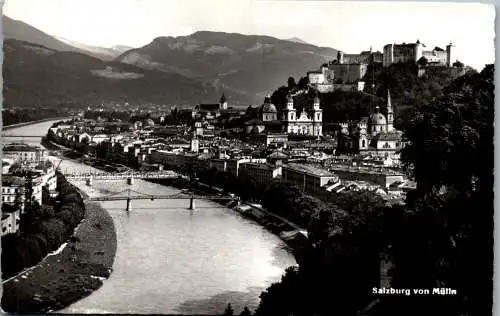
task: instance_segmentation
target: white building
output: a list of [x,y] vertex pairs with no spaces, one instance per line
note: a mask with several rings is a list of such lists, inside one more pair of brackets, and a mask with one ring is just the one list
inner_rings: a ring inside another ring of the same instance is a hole
[[47,159],[47,152],[42,148],[36,146],[32,146],[24,144],[14,143],[6,145],[3,149],[3,157],[13,159],[17,161],[30,162],[38,162],[43,161]]

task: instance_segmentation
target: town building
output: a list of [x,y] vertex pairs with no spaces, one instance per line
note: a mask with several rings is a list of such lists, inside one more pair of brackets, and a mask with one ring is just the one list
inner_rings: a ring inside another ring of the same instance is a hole
[[338,165],[334,165],[330,167],[330,171],[332,171],[343,181],[366,181],[364,182],[375,184],[385,189],[392,185],[393,183],[405,181],[405,177],[403,173],[391,170],[384,168],[362,167],[358,166]]
[[240,176],[248,178],[254,180],[257,184],[265,187],[271,184],[273,180],[280,178],[282,173],[282,168],[283,167],[265,163],[256,163],[248,162],[241,165],[241,169]]
[[352,92],[364,90],[364,81],[362,81],[367,69],[367,64],[339,64],[335,61],[331,63],[322,65],[321,70],[307,72],[308,81],[308,85],[321,93],[325,93],[329,92],[338,91]]
[[325,186],[329,184],[338,182],[339,178],[329,171],[324,169],[315,167],[311,165],[292,163],[290,163],[282,166],[282,181],[289,183],[296,186],[303,191],[312,194],[325,190]]
[[[2,175],[2,202],[13,205],[19,201],[24,201],[25,194],[27,181],[25,177],[14,175],[6,174],[8,175]],[[42,203],[42,190],[44,183],[42,177],[35,177],[31,179],[32,201],[37,202],[40,204]]]
[[22,143],[12,143],[3,147],[3,156],[6,158],[11,158],[17,161],[28,162],[38,162],[46,160],[48,156],[46,150],[40,147],[27,145]]
[[266,159],[264,158],[239,158],[234,159],[228,159],[227,162],[226,171],[230,174],[235,177],[238,177],[241,167],[244,163],[266,163]]
[[219,117],[221,114],[221,110],[227,110],[228,106],[227,99],[223,93],[218,104],[215,103],[211,104],[199,104],[195,105],[192,111],[192,117],[195,119],[213,119]]
[[2,230],[1,232],[1,236],[18,232],[20,224],[21,209],[10,204],[2,203],[2,209],[1,226]]

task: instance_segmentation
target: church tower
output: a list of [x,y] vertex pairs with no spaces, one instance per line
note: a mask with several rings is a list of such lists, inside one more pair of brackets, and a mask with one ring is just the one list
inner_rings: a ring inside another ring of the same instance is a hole
[[197,135],[196,131],[197,130],[193,131],[193,136],[192,134],[190,148],[191,152],[198,153],[199,151],[199,138],[198,140]]
[[223,93],[220,100],[220,109],[222,110],[226,110],[228,105],[226,98],[224,94],[225,93]]
[[318,96],[315,96],[313,103],[313,132],[314,136],[321,136],[322,134],[322,110],[320,107],[320,100]]
[[297,118],[296,115],[296,111],[294,107],[293,98],[291,94],[287,94],[287,104],[283,114],[284,114],[284,121],[285,129],[287,133],[292,133],[293,131],[294,122],[295,122]]
[[390,95],[390,91],[388,89],[387,102],[387,132],[391,132],[394,131],[393,125],[394,119],[393,109],[392,107]]
[[294,107],[294,103],[293,98],[291,94],[288,94],[287,97],[287,103],[285,111],[285,120],[288,121],[295,121],[296,119],[296,111]]

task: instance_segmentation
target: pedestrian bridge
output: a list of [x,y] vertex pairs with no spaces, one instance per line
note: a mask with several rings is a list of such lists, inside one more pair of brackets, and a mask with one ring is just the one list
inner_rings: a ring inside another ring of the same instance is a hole
[[[239,203],[239,198],[233,198],[228,196],[216,195],[202,195],[186,193],[181,193],[166,195],[153,195],[139,192],[129,189],[109,195],[104,196],[92,197],[85,199],[88,201],[127,201],[126,210],[127,212],[132,209],[131,202],[133,200],[151,200],[153,201],[157,199],[177,199],[190,200],[189,209],[194,210],[195,208],[195,199],[216,200],[233,200]],[[128,195],[123,195],[125,193]]]
[[122,173],[111,173],[107,172],[95,173],[67,174],[63,174],[65,178],[69,180],[80,181],[86,181],[88,185],[92,185],[93,180],[122,180],[127,179],[131,185],[134,179],[162,179],[175,178],[180,176],[172,171],[161,171],[159,172],[144,172]]

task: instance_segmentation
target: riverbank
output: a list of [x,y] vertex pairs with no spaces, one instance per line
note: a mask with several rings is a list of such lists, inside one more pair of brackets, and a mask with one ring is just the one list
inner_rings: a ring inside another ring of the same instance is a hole
[[87,296],[102,286],[102,280],[109,278],[116,253],[117,241],[114,223],[110,215],[98,203],[85,203],[86,212],[85,217],[79,225],[71,239],[57,251],[49,255],[33,269],[12,279],[4,284],[2,300],[2,309],[7,312],[28,313],[36,313],[60,310]]
[[65,117],[51,117],[53,118],[49,118],[33,121],[25,122],[14,124],[9,125],[5,126],[1,126],[3,131],[11,129],[25,126],[40,123],[55,120],[67,120],[71,118]]
[[287,246],[293,255],[299,265],[303,254],[309,245],[309,240],[302,232],[285,221],[275,216],[271,213],[259,207],[254,206],[250,204],[245,203],[235,207],[232,209],[244,217],[254,221],[265,228],[272,233],[280,237],[280,238]]

